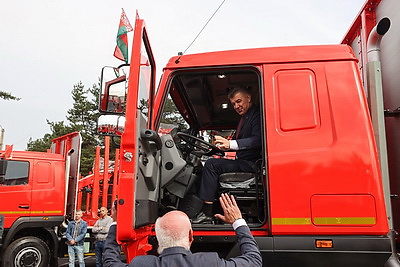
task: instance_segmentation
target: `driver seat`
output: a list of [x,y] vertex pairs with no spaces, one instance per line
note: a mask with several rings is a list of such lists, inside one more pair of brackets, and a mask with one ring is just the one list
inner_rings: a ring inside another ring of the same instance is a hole
[[254,167],[254,172],[236,172],[224,173],[219,176],[220,185],[218,189],[218,195],[224,193],[228,193],[234,195],[239,205],[247,220],[251,219],[252,222],[262,222],[264,218],[263,214],[263,209],[259,209],[260,205],[264,198],[263,182],[262,175],[262,160],[258,160]]
[[224,173],[219,176],[219,180],[221,188],[249,188],[250,185],[255,183],[256,173],[250,173],[236,172],[232,172],[230,173]]
[[261,179],[261,172],[263,164],[262,163],[262,159],[260,159],[255,162],[253,166],[254,172],[234,172],[224,173],[220,175],[219,176],[220,187],[221,189],[236,188],[248,188],[252,186],[253,185],[257,185],[258,181],[259,183]]

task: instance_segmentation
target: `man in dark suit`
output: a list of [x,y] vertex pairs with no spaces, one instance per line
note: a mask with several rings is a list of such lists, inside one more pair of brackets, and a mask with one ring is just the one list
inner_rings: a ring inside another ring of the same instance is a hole
[[199,199],[194,198],[193,209],[198,211],[202,209],[192,220],[192,223],[210,223],[213,221],[212,214],[212,204],[215,198],[219,182],[218,178],[220,174],[231,172],[254,172],[255,163],[261,156],[261,124],[259,108],[252,102],[251,96],[245,88],[240,87],[236,87],[229,93],[228,97],[235,110],[241,117],[233,140],[228,140],[220,136],[215,136],[215,143],[221,150],[228,151],[236,151],[236,159],[234,160],[219,158],[211,158],[207,160],[203,169],[202,177],[198,194]]
[[226,260],[219,257],[217,253],[213,252],[206,252],[190,253],[190,246],[193,241],[193,232],[190,221],[187,215],[180,211],[172,211],[157,219],[155,226],[156,235],[159,245],[158,252],[160,253],[159,257],[151,255],[137,256],[128,264],[121,262],[120,257],[120,248],[115,239],[116,229],[116,225],[112,225],[105,243],[105,249],[103,263],[105,267],[114,266],[112,267],[133,266],[144,267],[151,266],[157,267],[161,266],[165,267],[170,266],[176,267],[197,266],[220,266],[253,267],[262,266],[262,259],[261,254],[246,222],[242,219],[241,214],[234,197],[223,194],[220,198],[221,206],[225,215],[217,214],[215,216],[223,221],[232,225],[237,235],[242,255]]

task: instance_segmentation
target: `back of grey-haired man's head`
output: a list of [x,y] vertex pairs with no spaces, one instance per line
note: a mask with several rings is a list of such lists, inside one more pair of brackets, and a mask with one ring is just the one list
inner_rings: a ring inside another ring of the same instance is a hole
[[191,229],[191,224],[189,219],[185,213],[178,211],[172,211],[161,217],[156,220],[155,226],[155,230],[158,243],[158,253],[161,254],[165,248],[175,247],[179,246],[189,250],[191,243],[189,237]]

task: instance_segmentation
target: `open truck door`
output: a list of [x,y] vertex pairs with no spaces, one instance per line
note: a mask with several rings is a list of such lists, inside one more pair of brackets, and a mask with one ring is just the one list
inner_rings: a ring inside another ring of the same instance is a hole
[[127,251],[136,251],[128,257],[143,254],[148,250],[149,246],[141,246],[141,240],[147,244],[147,237],[150,233],[151,228],[145,226],[154,223],[158,215],[159,154],[161,142],[156,132],[149,129],[150,122],[153,110],[152,106],[155,87],[155,65],[144,21],[137,16],[135,24],[131,60],[130,64],[124,64],[117,68],[104,68],[102,74],[102,90],[99,108],[103,115],[99,118],[98,130],[103,134],[120,137],[119,145],[121,153],[120,160],[118,193],[117,216],[118,226],[117,239],[121,241],[130,241],[128,246],[136,246],[135,250],[128,247]]

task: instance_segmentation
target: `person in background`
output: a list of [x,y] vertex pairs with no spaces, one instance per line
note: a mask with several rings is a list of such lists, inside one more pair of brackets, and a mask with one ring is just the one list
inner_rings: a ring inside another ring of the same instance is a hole
[[75,214],[75,220],[70,222],[67,228],[66,235],[68,248],[69,262],[69,267],[75,267],[75,253],[77,254],[79,265],[79,267],[84,267],[85,265],[83,251],[84,239],[87,232],[87,224],[82,218],[83,214],[81,210],[77,210]]
[[215,216],[224,222],[232,225],[233,229],[235,230],[241,252],[241,255],[227,260],[219,257],[216,252],[205,252],[191,253],[190,247],[194,239],[190,221],[187,215],[183,212],[175,210],[167,213],[156,220],[155,227],[156,236],[159,245],[158,250],[159,256],[149,255],[137,256],[128,264],[122,262],[120,258],[120,247],[116,241],[116,222],[111,225],[105,244],[103,263],[104,267],[123,267],[127,266],[131,267],[166,266],[180,267],[193,266],[207,266],[212,267],[216,266],[233,267],[255,267],[262,266],[262,258],[256,242],[250,231],[249,227],[242,217],[234,197],[226,194],[221,194],[220,201],[224,215],[216,214]]
[[95,238],[95,249],[96,263],[96,267],[101,267],[103,266],[102,262],[102,258],[104,250],[104,243],[108,233],[109,229],[110,226],[113,221],[111,217],[109,216],[108,215],[108,211],[106,207],[101,207],[100,210],[100,217],[96,222],[92,229],[92,233],[94,234]]

